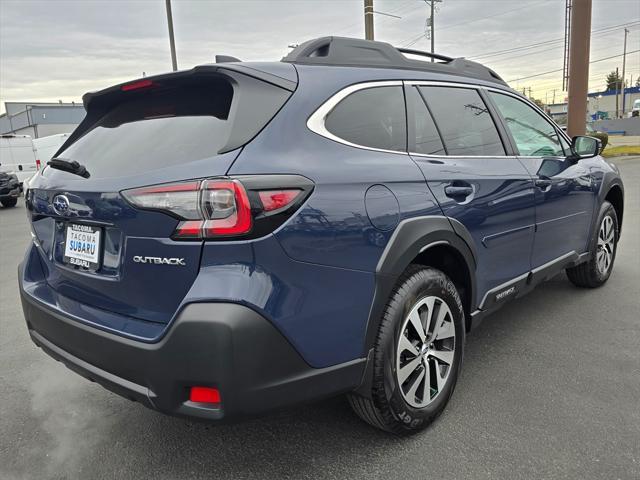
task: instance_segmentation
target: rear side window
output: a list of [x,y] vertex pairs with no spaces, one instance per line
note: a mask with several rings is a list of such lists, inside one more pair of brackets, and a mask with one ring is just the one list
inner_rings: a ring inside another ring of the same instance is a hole
[[228,78],[209,76],[205,78],[194,78],[140,92],[123,92],[115,103],[104,111],[101,117],[91,125],[83,135],[57,156],[62,159],[76,161],[86,166],[92,178],[119,176],[138,173],[204,159],[214,159],[218,153],[236,148],[250,140],[275,114],[289,96],[289,92],[249,77],[239,78],[234,87]]
[[440,131],[448,155],[465,156],[505,156],[505,151],[495,125],[487,108],[477,91],[466,88],[430,86],[419,88],[425,99]]
[[406,122],[404,98],[401,86],[388,86],[386,87],[375,87],[356,91],[341,101],[328,115],[325,121],[325,128],[332,134],[353,144],[378,149],[398,151],[406,151]]
[[556,131],[552,124],[533,108],[522,101],[510,96],[493,92],[490,92],[490,96],[497,106],[516,144],[520,155],[525,156],[564,156],[564,151]]
[[416,87],[412,87],[407,90],[407,104],[413,108],[415,121],[415,145],[410,146],[411,151],[417,153],[431,155],[444,155],[445,151],[439,134],[432,117],[428,109]]

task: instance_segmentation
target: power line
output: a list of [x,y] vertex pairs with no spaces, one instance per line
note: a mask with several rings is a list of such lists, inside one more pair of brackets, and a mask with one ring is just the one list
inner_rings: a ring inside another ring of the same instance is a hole
[[[519,7],[514,9],[501,12],[490,15],[483,17],[477,18],[467,21],[454,24],[446,25],[439,28],[439,31],[442,30],[468,24],[487,19],[508,14],[510,13],[539,5],[543,3],[546,3],[550,0],[544,0],[539,2]],[[402,45],[403,47],[407,47],[411,46],[424,37],[424,33],[421,34],[408,40],[408,44]],[[407,43],[407,39],[397,43],[403,44]]]
[[[526,79],[542,76],[553,73],[562,72],[562,68],[540,73],[511,80],[507,83],[520,81]],[[615,55],[595,60],[589,62],[590,64],[599,62],[623,56],[623,54]],[[640,52],[640,49],[626,53],[631,54],[635,53]]]
[[[517,54],[513,56],[504,57],[490,62],[492,66],[501,62],[508,61],[512,61],[515,59],[547,52],[556,50],[561,46],[559,45],[553,47],[537,51],[536,52],[522,53],[512,52]],[[604,36],[619,33],[618,29],[606,32],[602,32],[599,34]],[[608,48],[618,48],[612,45]],[[633,33],[640,32],[640,30],[637,30]],[[637,26],[640,27],[640,25]]]
[[[547,40],[517,47],[510,47],[512,48],[497,51],[489,52],[482,54],[470,56],[469,59],[476,60],[482,58],[486,58],[514,52],[537,47],[540,46],[563,42],[565,38],[556,38],[558,39]],[[632,26],[640,23],[640,21],[634,21],[605,27],[591,31],[592,36],[597,33],[601,33],[607,30],[615,29],[626,26]]]

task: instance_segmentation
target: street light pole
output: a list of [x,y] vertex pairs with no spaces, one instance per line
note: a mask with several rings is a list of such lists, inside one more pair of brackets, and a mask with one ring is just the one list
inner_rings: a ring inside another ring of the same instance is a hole
[[169,34],[170,46],[172,63],[172,67],[173,71],[177,71],[177,61],[175,45],[173,25],[171,5],[171,0],[165,0],[167,17]]

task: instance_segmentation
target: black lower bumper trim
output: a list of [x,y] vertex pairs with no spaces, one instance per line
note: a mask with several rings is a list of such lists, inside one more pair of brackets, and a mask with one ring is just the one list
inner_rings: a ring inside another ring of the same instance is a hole
[[[120,395],[169,414],[215,420],[253,414],[352,390],[359,385],[366,359],[357,359],[347,363],[320,369],[310,367],[287,340],[270,322],[253,310],[238,304],[222,303],[191,304],[184,308],[167,333],[159,342],[151,344],[136,341],[94,328],[69,318],[21,291],[23,309],[31,337],[44,351],[81,375]],[[222,401],[220,408],[210,408],[189,402],[189,386],[212,386],[220,390]]]

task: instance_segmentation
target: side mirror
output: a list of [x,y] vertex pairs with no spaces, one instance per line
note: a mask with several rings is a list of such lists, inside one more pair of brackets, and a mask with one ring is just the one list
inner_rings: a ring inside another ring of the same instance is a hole
[[576,161],[580,159],[592,158],[598,155],[602,148],[602,143],[600,139],[589,136],[577,136],[573,137],[571,146],[572,152],[571,158]]

